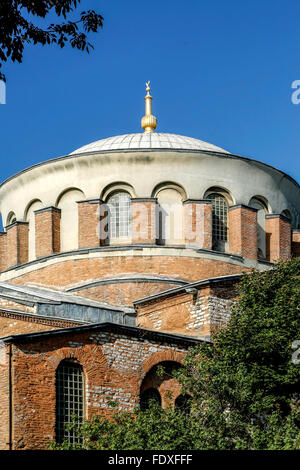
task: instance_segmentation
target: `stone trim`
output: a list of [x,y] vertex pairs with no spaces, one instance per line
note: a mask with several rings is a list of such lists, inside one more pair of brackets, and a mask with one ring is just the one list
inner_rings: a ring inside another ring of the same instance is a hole
[[250,206],[248,206],[244,204],[236,204],[238,205],[229,206],[228,209],[229,211],[232,210],[240,208],[240,209],[244,209],[249,210],[254,212],[258,212],[258,209],[256,209]]
[[11,224],[7,225],[5,228],[6,231],[11,229],[12,228],[16,226],[22,225],[27,226],[29,226],[29,222],[21,221],[16,221]]
[[61,210],[58,208],[54,206],[49,206],[45,208],[44,208],[34,211],[35,214],[51,211],[55,211],[56,212],[61,213]]
[[271,219],[275,218],[291,223],[291,219],[282,214],[266,214],[265,218],[267,219]]
[[157,203],[158,199],[159,198],[153,197],[144,197],[138,198],[140,197],[136,198],[138,197],[132,197],[131,200],[133,202],[152,202]]
[[185,205],[183,204],[212,204],[212,200],[206,199],[187,199],[181,204]]
[[65,327],[76,326],[82,324],[86,324],[86,322],[82,322],[74,320],[63,319],[56,317],[47,317],[36,314],[32,314],[21,311],[15,310],[5,309],[1,307],[0,310],[0,317],[10,318],[31,323],[45,324],[50,326]]
[[131,278],[129,277],[127,278],[107,279],[90,283],[76,287],[71,287],[73,288],[66,289],[66,292],[71,292],[81,290],[83,290],[102,285],[113,284],[136,282],[137,283],[165,283],[170,284],[187,285],[188,283],[187,281],[183,281],[170,279],[166,278],[161,279],[157,278],[144,278],[140,277],[136,278]]

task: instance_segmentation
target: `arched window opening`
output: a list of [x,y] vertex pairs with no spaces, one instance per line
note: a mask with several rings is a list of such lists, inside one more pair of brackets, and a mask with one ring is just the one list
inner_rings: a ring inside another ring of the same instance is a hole
[[143,412],[144,411],[150,408],[151,402],[161,406],[161,396],[157,389],[153,388],[149,388],[140,395],[140,408]]
[[292,217],[291,212],[287,209],[285,210],[283,210],[281,214],[286,217],[291,221],[292,221]]
[[16,220],[16,216],[14,212],[10,212],[8,215],[7,219],[6,226],[10,225],[15,222],[16,222],[17,218]]
[[108,199],[107,204],[109,211],[109,236],[111,240],[128,239],[131,235],[131,199],[130,195],[126,192],[116,192]]
[[216,193],[212,193],[205,197],[212,201],[212,246],[213,250],[222,251],[226,251],[227,247],[228,239],[228,204],[224,196],[220,194]]
[[172,245],[183,245],[183,208],[182,204],[183,200],[183,196],[176,187],[162,187],[156,194],[159,206],[158,207],[158,237],[157,242],[161,245],[167,244]]
[[191,408],[191,401],[192,397],[190,395],[186,394],[184,395],[180,395],[176,398],[175,403],[175,408],[177,408],[186,414],[190,414]]
[[85,199],[83,192],[78,189],[74,188],[66,191],[60,196],[57,206],[61,211],[60,228],[60,248],[61,252],[65,252],[79,249],[78,248],[78,208],[77,201]]
[[84,417],[84,380],[83,371],[81,365],[71,361],[63,361],[58,367],[56,373],[56,442],[62,442],[66,439],[70,444],[83,441],[76,434],[76,430],[72,429],[73,430],[68,429],[68,425],[72,422],[72,417],[75,415],[79,426],[83,423]]
[[255,197],[250,200],[249,206],[257,209],[257,244],[258,250],[257,255],[258,259],[265,260],[266,258],[266,221],[265,217],[268,211],[266,203],[262,200]]
[[41,201],[39,200],[35,200],[37,201],[32,202],[28,208],[26,212],[25,219],[29,224],[28,233],[28,260],[31,261],[35,259],[36,257],[35,234],[36,234],[35,229],[35,211],[41,209],[43,206]]

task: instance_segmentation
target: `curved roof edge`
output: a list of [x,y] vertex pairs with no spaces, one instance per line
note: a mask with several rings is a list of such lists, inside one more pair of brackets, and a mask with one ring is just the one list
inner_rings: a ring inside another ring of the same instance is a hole
[[[296,180],[288,174],[281,170],[273,166],[258,160],[248,157],[246,157],[229,153],[212,151],[204,150],[200,150],[174,149],[168,148],[154,149],[150,148],[148,149],[144,149],[145,152],[166,152],[193,153],[204,154],[216,156],[222,158],[234,159],[238,159],[255,163],[266,167],[276,171],[285,177],[296,185],[300,190],[300,185],[297,180]],[[4,180],[0,185],[0,189],[6,184],[21,175],[41,166],[65,160],[76,158],[83,158],[89,155],[121,153],[132,153],[139,152],[143,149],[119,149],[117,150],[109,150],[75,154],[69,154],[58,157],[51,158],[42,162],[37,163],[28,167],[13,175]]]

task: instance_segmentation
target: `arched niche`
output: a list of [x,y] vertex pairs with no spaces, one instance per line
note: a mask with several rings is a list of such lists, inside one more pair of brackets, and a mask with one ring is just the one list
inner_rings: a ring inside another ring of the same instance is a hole
[[78,206],[77,201],[85,199],[85,195],[80,189],[76,188],[70,188],[63,192],[59,197],[57,201],[57,206],[61,211],[60,234],[60,246],[61,252],[71,251],[78,249]]
[[184,244],[183,223],[183,201],[187,198],[185,190],[181,186],[174,183],[167,183],[162,183],[155,188],[153,192],[153,197],[156,197],[158,202],[158,218],[157,222],[158,228],[158,243],[162,245],[180,245]]
[[16,216],[14,212],[12,211],[10,211],[8,215],[6,221],[6,225],[4,226],[7,226],[17,221]]
[[268,201],[264,197],[260,196],[252,197],[249,203],[249,206],[257,210],[257,237],[258,255],[258,259],[262,259],[262,260],[266,259],[266,220],[265,215],[269,212],[269,208]]
[[24,218],[25,221],[29,223],[28,230],[28,261],[32,261],[32,260],[36,259],[35,240],[35,236],[36,232],[35,227],[35,211],[41,209],[43,206],[42,202],[38,199],[37,199],[30,202],[25,211]]
[[[181,387],[177,380],[174,376],[174,372],[180,368],[181,364],[175,361],[162,361],[153,366],[146,374],[141,384],[140,391],[140,404],[143,397],[148,397],[147,393],[155,398],[153,394],[155,393],[156,397],[160,396],[161,400],[161,406],[164,408],[170,404],[174,404],[175,397],[179,395],[181,390]],[[153,392],[154,389],[157,392]]]

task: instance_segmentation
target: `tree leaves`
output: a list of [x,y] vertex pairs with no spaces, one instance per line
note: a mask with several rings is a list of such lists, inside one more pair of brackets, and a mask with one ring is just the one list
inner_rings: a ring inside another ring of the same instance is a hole
[[[80,15],[80,19],[76,21],[66,21],[59,23],[53,23],[44,29],[30,21],[30,16],[42,18],[46,18],[51,11],[54,11],[58,17],[63,17],[65,21],[68,15],[74,11],[78,6],[81,0],[41,0],[37,1],[27,0],[1,0],[0,9],[0,69],[9,58],[13,62],[22,62],[24,49],[25,44],[37,44],[44,45],[57,44],[60,48],[64,48],[68,44],[75,49],[88,52],[94,47],[88,40],[87,33],[97,33],[103,26],[103,17],[93,10],[82,11]],[[0,79],[6,80],[4,73],[0,71]]]

